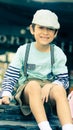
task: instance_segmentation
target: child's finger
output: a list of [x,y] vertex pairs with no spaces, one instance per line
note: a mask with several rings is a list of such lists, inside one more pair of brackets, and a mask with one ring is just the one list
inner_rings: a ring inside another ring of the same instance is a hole
[[3,98],[2,103],[5,104],[9,104],[10,103],[9,99]]

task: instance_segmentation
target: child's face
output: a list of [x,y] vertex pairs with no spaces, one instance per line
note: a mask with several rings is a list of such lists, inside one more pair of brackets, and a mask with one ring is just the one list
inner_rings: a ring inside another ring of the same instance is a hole
[[35,25],[34,30],[31,25],[30,30],[32,34],[33,34],[36,41],[36,43],[40,44],[41,45],[46,45],[52,42],[56,36],[57,35],[57,31],[55,34],[55,30],[49,29],[48,27],[44,27],[39,25]]

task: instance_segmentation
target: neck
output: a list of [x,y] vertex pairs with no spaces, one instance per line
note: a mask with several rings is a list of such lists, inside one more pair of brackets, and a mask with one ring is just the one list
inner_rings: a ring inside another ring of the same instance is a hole
[[39,51],[44,52],[49,52],[50,50],[50,45],[42,45],[35,43],[35,46]]

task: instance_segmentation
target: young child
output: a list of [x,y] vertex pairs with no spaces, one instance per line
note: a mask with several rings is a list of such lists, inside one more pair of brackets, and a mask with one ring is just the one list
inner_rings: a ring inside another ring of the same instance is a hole
[[[9,99],[12,99],[12,93],[15,85],[19,80],[19,86],[15,97],[16,99],[19,103],[24,114],[25,115],[31,114],[29,113],[32,112],[38,124],[39,129],[42,130],[52,130],[45,111],[44,105],[45,101],[47,104],[49,101],[53,101],[56,105],[57,113],[62,126],[62,130],[73,130],[73,128],[70,110],[67,97],[66,94],[66,90],[69,86],[68,76],[68,72],[66,64],[66,60],[67,60],[65,55],[63,52],[58,46],[54,45],[54,63],[52,68],[53,76],[54,74],[54,79],[51,83],[50,81],[51,69],[51,58],[50,53],[51,55],[50,45],[53,41],[54,39],[57,35],[58,31],[60,28],[60,26],[57,15],[49,10],[43,9],[37,10],[33,17],[32,23],[30,26],[30,31],[33,36],[34,36],[36,42],[32,42],[27,63],[27,78],[24,74],[24,62],[25,56],[26,44],[23,45],[19,47],[14,57],[5,74],[2,86],[2,99],[0,99],[0,104],[7,104],[11,103]],[[29,109],[25,109],[24,105],[28,105]]]

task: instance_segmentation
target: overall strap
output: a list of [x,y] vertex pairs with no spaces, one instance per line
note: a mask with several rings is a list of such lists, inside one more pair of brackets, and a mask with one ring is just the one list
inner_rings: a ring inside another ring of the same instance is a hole
[[51,73],[53,74],[52,70],[54,62],[54,44],[52,44],[50,45],[51,55]]
[[[27,43],[26,48],[25,56],[24,65],[24,74],[27,78],[27,65],[28,57],[30,49],[30,47],[31,43]],[[54,44],[52,44],[50,45],[51,53],[51,73],[53,73],[52,70],[54,62]]]
[[27,43],[26,48],[25,56],[24,65],[24,74],[27,78],[27,65],[28,57],[30,49],[30,47],[31,43]]

